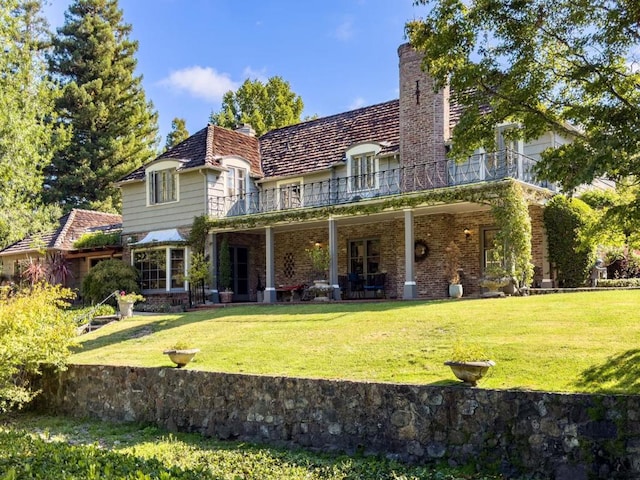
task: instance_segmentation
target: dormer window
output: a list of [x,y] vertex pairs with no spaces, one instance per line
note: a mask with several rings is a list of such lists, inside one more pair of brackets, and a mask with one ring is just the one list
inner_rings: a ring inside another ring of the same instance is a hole
[[379,143],[363,143],[351,146],[346,152],[349,180],[349,189],[353,192],[357,192],[361,194],[368,191],[372,194],[379,188],[379,162],[378,155],[383,147]]
[[241,168],[233,167],[229,167],[227,174],[227,195],[231,197],[237,196],[241,198],[244,198],[246,191],[246,170]]
[[177,201],[177,176],[175,167],[170,169],[156,170],[148,172],[147,176],[149,196],[149,204],[159,204]]
[[352,184],[352,190],[368,190],[376,187],[376,162],[374,152],[372,152],[362,154],[353,156],[351,160]]

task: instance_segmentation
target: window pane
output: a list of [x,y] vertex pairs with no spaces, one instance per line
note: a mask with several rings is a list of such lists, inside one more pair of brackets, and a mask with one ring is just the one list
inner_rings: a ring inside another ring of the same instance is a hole
[[146,250],[134,252],[134,267],[140,272],[141,282],[141,286],[143,290],[156,289],[166,289],[166,271],[165,262],[166,264],[165,250],[161,250]]
[[184,288],[184,269],[185,265],[184,260],[184,256],[185,252],[184,249],[171,249],[170,253],[171,265],[171,288]]

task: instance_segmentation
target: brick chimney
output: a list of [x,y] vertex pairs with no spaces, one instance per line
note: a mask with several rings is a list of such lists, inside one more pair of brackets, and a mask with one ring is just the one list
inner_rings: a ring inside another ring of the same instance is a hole
[[[449,137],[449,92],[448,87],[436,93],[433,89],[433,81],[421,68],[422,55],[415,51],[410,44],[403,44],[398,48],[399,62],[399,120],[400,142],[400,159],[404,167],[416,167],[412,174],[419,177],[418,182],[423,188],[447,186],[447,171],[445,155],[445,142]],[[408,190],[412,189],[411,185],[405,185]]]

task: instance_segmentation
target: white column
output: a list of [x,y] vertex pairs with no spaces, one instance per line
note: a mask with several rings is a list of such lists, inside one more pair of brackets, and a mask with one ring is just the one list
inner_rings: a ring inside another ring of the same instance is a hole
[[338,237],[336,220],[331,216],[328,221],[329,235],[329,244],[328,246],[330,254],[329,277],[330,284],[333,288],[333,300],[341,300],[339,281],[338,283]]
[[414,217],[413,210],[407,208],[404,212],[405,234],[405,279],[403,293],[403,299],[413,299],[417,298],[417,288],[415,280],[414,267]]
[[266,274],[265,282],[266,286],[264,294],[264,303],[275,303],[277,300],[277,294],[275,286],[275,277],[274,254],[274,236],[272,227],[268,226],[264,228],[265,230]]
[[220,301],[218,286],[218,280],[217,276],[218,268],[218,253],[217,238],[217,234],[213,233],[215,234],[210,234],[211,242],[211,277],[212,281],[211,286],[211,301],[215,303],[219,303]]

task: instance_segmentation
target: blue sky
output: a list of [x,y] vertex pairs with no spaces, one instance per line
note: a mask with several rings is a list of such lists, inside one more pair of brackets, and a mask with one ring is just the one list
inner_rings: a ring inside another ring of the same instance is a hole
[[[137,73],[142,75],[145,92],[159,113],[159,122],[163,145],[174,117],[185,118],[189,132],[193,133],[206,126],[210,113],[220,109],[222,96],[226,91],[235,89],[247,78],[264,80],[277,74],[289,82],[293,91],[302,97],[305,105],[303,116],[314,115],[325,116],[394,99],[398,96],[397,47],[405,42],[404,25],[407,20],[424,16],[426,7],[414,7],[411,0],[119,0],[119,6],[123,11],[125,21],[133,26],[132,38],[139,42]],[[70,0],[53,0],[44,10],[53,29],[61,26]]]

